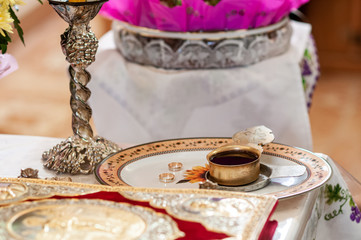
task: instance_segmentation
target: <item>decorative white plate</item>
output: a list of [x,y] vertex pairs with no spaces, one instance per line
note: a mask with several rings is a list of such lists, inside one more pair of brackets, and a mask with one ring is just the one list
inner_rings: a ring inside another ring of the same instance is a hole
[[[206,155],[212,150],[220,146],[232,142],[231,138],[186,138],[154,142],[136,146],[120,151],[101,161],[96,168],[95,175],[100,183],[113,186],[124,186],[160,188],[199,188],[199,180],[202,180],[207,169],[206,164],[207,164]],[[264,188],[251,192],[258,194],[266,194],[273,195],[280,199],[295,196],[310,191],[323,185],[331,176],[332,170],[327,161],[311,152],[303,149],[276,143],[271,143],[264,146],[264,150],[260,162],[274,169],[300,165],[305,166],[306,170],[304,174],[298,177],[287,177],[282,179],[292,183],[290,184],[280,184],[276,181],[269,184]],[[163,183],[159,181],[159,174],[168,172],[175,174],[175,181],[170,183]],[[171,172],[168,168],[168,163],[172,162],[181,162],[183,166],[182,170],[178,172]],[[193,173],[193,177],[188,173]]]

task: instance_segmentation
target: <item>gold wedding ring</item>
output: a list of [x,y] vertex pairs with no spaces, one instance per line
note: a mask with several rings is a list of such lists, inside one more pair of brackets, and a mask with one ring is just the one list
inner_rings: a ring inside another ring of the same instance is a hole
[[169,170],[173,172],[180,171],[182,169],[183,165],[182,163],[178,162],[172,162],[168,164],[168,166]]
[[175,179],[175,175],[171,173],[163,173],[159,175],[159,180],[164,183],[169,183],[174,181]]

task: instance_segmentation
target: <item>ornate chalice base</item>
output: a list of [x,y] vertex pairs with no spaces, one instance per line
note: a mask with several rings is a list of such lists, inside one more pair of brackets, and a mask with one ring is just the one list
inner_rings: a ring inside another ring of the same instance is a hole
[[44,152],[42,157],[45,161],[44,166],[59,172],[75,174],[80,173],[85,174],[92,173],[97,163],[112,153],[120,150],[120,148],[114,143],[101,137],[97,136],[86,141],[83,140],[77,136],[72,136],[58,144],[48,151]]
[[50,4],[55,10],[69,25],[65,32],[61,36],[61,45],[67,61],[70,63],[69,69],[71,98],[70,103],[73,114],[72,119],[72,127],[74,135],[54,147],[48,151],[44,152],[42,157],[45,162],[44,166],[59,172],[75,174],[80,173],[87,174],[92,172],[99,161],[120,149],[117,145],[101,137],[93,137],[93,132],[89,123],[92,114],[92,110],[87,102],[91,94],[90,90],[86,87],[90,80],[90,73],[85,70],[95,59],[95,55],[98,47],[98,41],[93,33],[90,29],[89,22],[96,16],[105,0],[49,0]]

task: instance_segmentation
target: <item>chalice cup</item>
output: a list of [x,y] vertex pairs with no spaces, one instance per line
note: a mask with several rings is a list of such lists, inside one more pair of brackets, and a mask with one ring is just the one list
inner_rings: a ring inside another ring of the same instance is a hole
[[49,3],[55,10],[69,25],[69,26],[61,36],[61,46],[67,60],[70,64],[69,68],[71,97],[70,102],[72,113],[72,128],[74,135],[61,142],[48,151],[43,152],[42,158],[45,161],[44,166],[57,172],[64,173],[79,174],[77,173],[87,174],[93,172],[97,163],[109,155],[120,150],[119,146],[110,141],[98,136],[93,136],[93,132],[89,123],[92,113],[92,108],[86,103],[91,94],[90,90],[86,87],[91,78],[90,74],[86,69],[91,63],[95,61],[95,56],[98,46],[98,41],[94,34],[90,29],[89,22],[96,16],[105,0],[49,0]]

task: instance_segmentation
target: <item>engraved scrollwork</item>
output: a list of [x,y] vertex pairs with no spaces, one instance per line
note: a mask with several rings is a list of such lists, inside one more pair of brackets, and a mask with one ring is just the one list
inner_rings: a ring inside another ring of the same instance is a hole
[[178,64],[184,68],[196,68],[194,69],[201,68],[207,68],[207,65],[212,63],[212,50],[207,44],[202,41],[196,40],[193,41],[187,40],[182,45],[178,50],[177,63]]
[[161,65],[167,66],[173,59],[173,52],[170,46],[169,46],[162,41],[160,40],[153,40],[145,46],[144,47],[144,51],[148,57],[148,64],[156,66]]
[[18,200],[23,199],[26,194],[28,194],[29,190],[27,186],[25,184],[21,183],[1,182],[0,183],[0,206],[3,205],[8,204],[15,201],[20,201]]
[[91,193],[96,191],[94,189],[86,188],[87,187],[80,188],[76,188],[68,186],[60,185],[50,185],[52,184],[42,185],[37,184],[22,182],[10,182],[12,181],[6,182],[0,181],[0,206],[18,202],[23,201],[27,199],[38,198],[50,197],[54,195],[79,195]]
[[153,34],[148,32],[144,33],[144,28],[129,27],[124,23],[114,22],[113,28],[115,33],[115,43],[124,58],[132,62],[168,69],[194,69],[225,68],[236,67],[249,65],[281,54],[287,51],[289,47],[292,29],[288,19],[284,19],[276,27],[262,31],[261,30],[254,34],[245,34],[246,29],[237,36],[230,38],[217,38],[217,32],[213,33],[209,33],[209,38],[199,39],[198,33],[186,33],[180,38],[169,35],[165,32],[161,32],[162,37],[156,29]]
[[62,199],[60,200],[46,200],[22,203],[22,204],[5,207],[0,209],[0,231],[6,239],[22,239],[26,237],[33,236],[37,239],[95,239],[100,237],[104,239],[160,239],[175,239],[184,236],[184,233],[179,230],[175,222],[168,216],[163,214],[157,213],[153,210],[139,206],[135,206],[125,203],[119,203],[101,200],[82,199],[78,200],[74,199]]
[[223,42],[219,43],[215,49],[215,59],[216,65],[223,66],[235,66],[241,64],[243,60],[246,49],[244,47],[244,42],[235,40],[228,40],[227,42]]
[[133,59],[141,59],[143,54],[144,54],[144,49],[142,48],[142,44],[137,40],[135,36],[131,35],[126,35],[121,37],[122,44],[121,45],[122,49],[121,51],[126,53],[126,55],[128,55]]
[[123,192],[122,195],[130,199],[141,201],[149,201],[151,205],[160,208],[165,208],[169,214],[178,218],[188,220],[200,222],[209,229],[210,229],[226,233],[241,239],[249,239],[252,234],[257,227],[255,223],[258,222],[262,214],[262,209],[271,207],[274,202],[265,201],[266,197],[262,196],[247,197],[247,199],[237,198],[230,198],[203,196],[200,194],[164,194],[145,192]]

